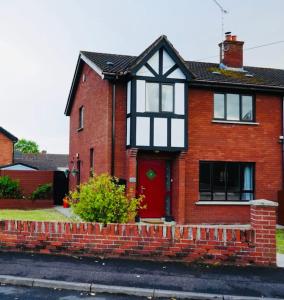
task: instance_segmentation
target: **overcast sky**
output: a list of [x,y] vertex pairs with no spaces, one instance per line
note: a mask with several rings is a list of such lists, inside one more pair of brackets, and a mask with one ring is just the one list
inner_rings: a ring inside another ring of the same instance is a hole
[[[221,39],[221,17],[220,10],[212,0],[12,0],[0,0],[0,96],[1,110],[0,125],[18,137],[35,140],[39,145],[41,150],[45,149],[50,153],[68,153],[69,119],[63,115],[79,51],[82,50],[137,55],[141,52],[161,34],[166,34],[185,60],[200,60],[217,62],[219,57],[207,58],[218,54],[218,44]],[[230,14],[225,16],[225,30],[237,34],[240,40],[244,40],[246,48],[277,41],[284,40],[284,0],[218,0]],[[284,42],[280,44],[244,52],[244,61],[246,65],[263,66],[284,69]]]

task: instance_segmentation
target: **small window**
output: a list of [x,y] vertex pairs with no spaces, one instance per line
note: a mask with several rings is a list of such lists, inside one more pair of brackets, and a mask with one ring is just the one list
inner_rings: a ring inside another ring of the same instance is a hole
[[237,121],[244,122],[253,122],[255,118],[254,116],[253,97],[249,95],[229,94],[224,94],[214,93],[214,119],[219,120]]
[[199,188],[200,196],[200,200],[215,201],[245,201],[252,200],[254,196],[254,163],[225,162],[200,162]]
[[94,148],[91,148],[90,151],[90,177],[93,177],[94,173]]
[[146,111],[149,112],[159,112],[159,84],[157,83],[153,83],[147,82],[146,85]]
[[173,112],[174,96],[174,89],[173,85],[166,84],[162,84],[162,111],[165,112]]
[[79,109],[79,124],[78,128],[81,129],[85,128],[84,127],[84,106],[81,106]]

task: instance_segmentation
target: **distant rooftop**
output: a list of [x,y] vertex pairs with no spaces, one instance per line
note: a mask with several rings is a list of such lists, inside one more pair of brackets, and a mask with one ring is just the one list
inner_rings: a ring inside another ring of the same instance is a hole
[[48,171],[64,170],[68,168],[68,154],[51,154],[44,152],[37,154],[25,154],[19,151],[15,151],[14,156],[14,163],[20,163],[28,165],[38,169],[39,170],[50,170]]

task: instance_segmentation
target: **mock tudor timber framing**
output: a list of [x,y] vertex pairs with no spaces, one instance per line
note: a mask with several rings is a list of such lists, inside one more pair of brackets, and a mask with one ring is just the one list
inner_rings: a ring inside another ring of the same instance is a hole
[[[133,147],[146,150],[167,151],[182,151],[188,149],[188,83],[190,76],[186,67],[184,67],[178,59],[175,53],[166,43],[162,43],[162,45],[159,44],[148,53],[132,71],[131,81],[131,89],[130,110],[127,114],[127,119],[130,118],[130,143],[126,148],[131,148]],[[145,83],[150,82],[159,84],[159,112],[151,112],[147,111],[143,112],[137,112],[137,80],[143,80]],[[149,135],[150,137],[149,146],[136,145],[136,135],[137,117],[148,117],[150,121],[150,131]],[[163,118],[167,120],[167,146],[154,146],[154,118]],[[171,147],[172,127],[172,119],[177,119],[184,120],[184,147]],[[168,84],[173,85],[173,112],[164,112],[161,108],[162,99],[161,86],[164,84]],[[184,85],[183,114],[179,114],[175,113],[175,100],[176,96],[175,87],[175,83],[181,83]],[[156,73],[154,69],[147,63],[148,59],[152,57],[157,51],[159,52],[159,73]],[[163,54],[165,50],[174,62],[173,66],[163,74]],[[168,76],[180,67],[186,79],[174,78],[168,78]],[[143,76],[135,74],[144,65],[153,75],[153,77],[147,76]]]

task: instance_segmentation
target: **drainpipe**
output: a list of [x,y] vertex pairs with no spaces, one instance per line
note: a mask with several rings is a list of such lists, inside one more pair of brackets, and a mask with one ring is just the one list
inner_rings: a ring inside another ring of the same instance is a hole
[[283,95],[282,104],[282,141],[281,139],[282,145],[282,190],[284,190],[284,142],[283,138],[284,134],[284,97]]
[[111,176],[114,176],[115,151],[115,122],[116,104],[116,86],[114,82],[113,81],[112,88],[112,135],[111,152]]

